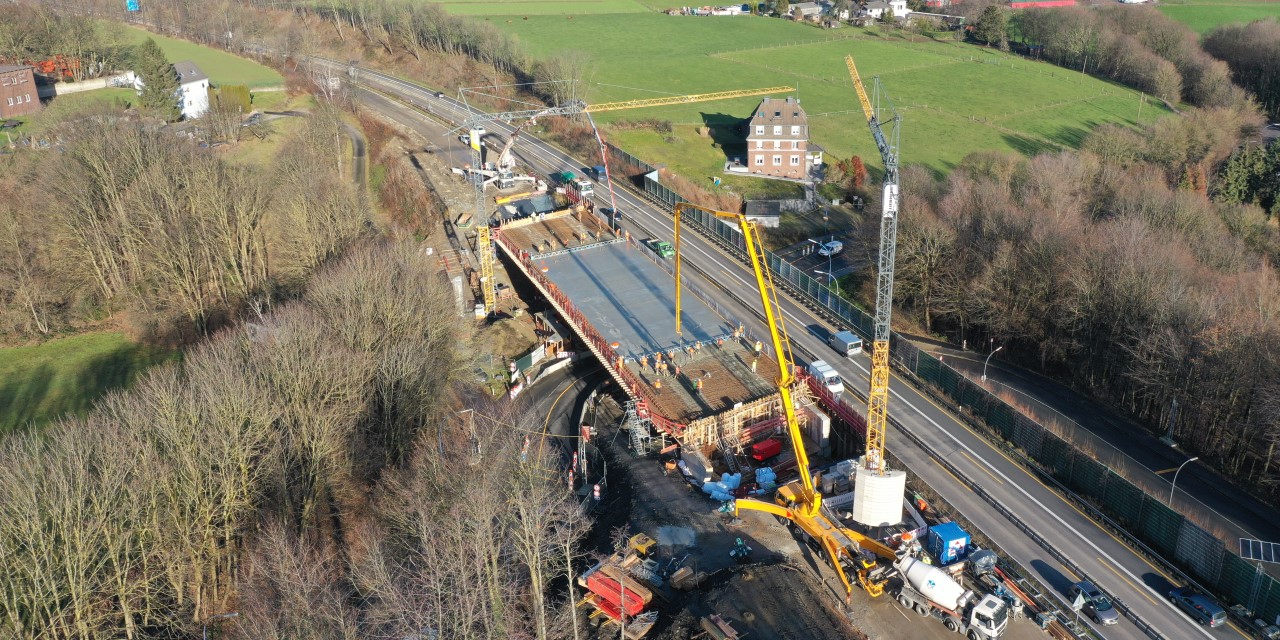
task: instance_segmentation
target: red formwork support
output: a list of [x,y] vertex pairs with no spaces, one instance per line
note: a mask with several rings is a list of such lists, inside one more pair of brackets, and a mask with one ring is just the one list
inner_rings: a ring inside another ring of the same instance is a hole
[[861,436],[866,437],[867,424],[863,415],[859,413],[850,405],[843,400],[836,398],[826,386],[814,377],[802,371],[798,371],[797,375],[805,381],[821,405],[826,409],[836,418],[847,424]]

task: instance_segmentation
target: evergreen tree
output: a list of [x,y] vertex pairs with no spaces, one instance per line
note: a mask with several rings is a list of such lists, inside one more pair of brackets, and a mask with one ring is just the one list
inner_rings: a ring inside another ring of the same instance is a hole
[[149,38],[140,44],[135,54],[135,71],[141,78],[144,84],[139,104],[144,108],[167,120],[176,120],[179,116],[177,92],[179,88],[178,79],[171,65],[154,39]]
[[1004,43],[1007,38],[1007,17],[1005,12],[1000,6],[992,5],[985,8],[978,18],[974,28],[973,34],[976,39],[989,45]]

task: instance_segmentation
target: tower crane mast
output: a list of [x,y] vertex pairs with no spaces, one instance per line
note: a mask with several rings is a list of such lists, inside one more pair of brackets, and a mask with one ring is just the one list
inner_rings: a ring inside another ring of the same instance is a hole
[[854,88],[885,166],[882,194],[882,206],[871,373],[868,400],[868,421],[865,464],[867,468],[881,474],[885,473],[885,436],[887,429],[887,409],[890,375],[889,356],[899,196],[898,155],[900,117],[890,104],[890,110],[893,114],[890,135],[886,137],[879,118],[880,82],[878,76],[874,80],[875,105],[869,98],[852,56],[846,56],[846,62]]

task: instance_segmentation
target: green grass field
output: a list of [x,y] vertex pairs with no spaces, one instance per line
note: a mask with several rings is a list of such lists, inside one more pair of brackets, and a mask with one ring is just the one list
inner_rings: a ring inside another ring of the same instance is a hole
[[[842,59],[852,53],[866,81],[878,75],[903,116],[902,159],[946,173],[972,150],[1005,149],[1026,153],[1075,146],[1086,132],[1100,124],[1149,122],[1168,111],[1161,105],[1141,101],[1139,93],[1120,85],[964,43],[853,28],[829,31],[775,19],[751,17],[701,18],[648,14],[578,16],[574,18],[529,15],[528,20],[493,21],[519,37],[535,56],[566,52],[589,60],[587,100],[596,102],[677,94],[787,85],[795,87],[810,118],[812,140],[840,159],[856,153],[877,167],[877,156]],[[652,162],[663,162],[697,180],[718,173],[726,158],[743,154],[742,142],[721,126],[713,139],[697,137],[696,127],[739,121],[749,117],[759,98],[754,97],[661,108],[600,113],[599,121],[655,118],[671,120],[676,126],[676,142],[668,143],[652,132],[616,131],[608,134],[613,142]],[[583,39],[581,33],[610,33],[609,38]]]
[[572,16],[598,14],[615,14],[640,13],[650,11],[649,7],[634,0],[445,0],[438,3],[451,13],[459,15],[519,17],[541,15],[559,15]]
[[139,345],[127,339],[122,333],[96,332],[52,340],[40,345],[0,349],[0,434],[28,426],[39,426],[62,415],[81,413],[89,409],[94,401],[108,391],[129,385],[141,371],[154,364],[176,358],[175,354],[167,350]]
[[125,34],[131,41],[141,43],[149,37],[155,39],[170,62],[191,60],[208,75],[213,85],[245,85],[251,88],[283,85],[283,77],[274,70],[247,59],[239,57],[223,51],[203,46],[187,41],[166,37],[131,27],[125,27]]
[[1161,12],[1187,25],[1202,34],[1220,25],[1238,22],[1250,22],[1271,17],[1280,19],[1280,0],[1172,0],[1167,2],[1161,2],[1157,7]]

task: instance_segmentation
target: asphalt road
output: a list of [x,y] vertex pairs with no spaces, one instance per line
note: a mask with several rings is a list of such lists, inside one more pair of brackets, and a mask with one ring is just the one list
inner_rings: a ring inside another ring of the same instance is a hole
[[[1164,597],[1172,585],[1169,578],[963,425],[908,384],[894,378],[891,387],[890,413],[899,423],[952,462],[967,480],[981,485],[1041,536],[1050,540],[1100,586],[1125,603],[1166,638],[1231,637],[1245,634],[1231,626],[1210,631],[1197,625]],[[1079,578],[1014,527],[1004,516],[900,433],[894,428],[888,436],[889,449],[955,508],[1065,601],[1068,584]],[[702,288],[722,298],[721,303],[746,310],[742,316],[757,317],[753,280],[744,266],[696,234],[685,235],[685,259],[701,273],[690,270],[690,277],[713,284]],[[460,122],[466,114],[452,98],[436,98],[433,91],[367,70],[360,75],[365,83],[429,106],[435,114]],[[634,232],[671,239],[673,231],[670,216],[626,191],[618,190],[615,195],[626,226]],[[791,336],[793,347],[831,362],[850,384],[866,387],[870,363],[866,355],[840,360],[814,334],[795,330]],[[515,151],[527,165],[545,174],[568,169],[577,170],[582,164],[528,133]],[[779,298],[786,321],[793,328],[826,323],[785,295]],[[1126,617],[1119,625],[1099,630],[1105,638],[1142,638],[1147,636]],[[387,109],[386,114],[406,124],[426,117],[404,106]],[[512,126],[494,122],[488,131],[509,134]],[[390,101],[369,99],[365,104],[379,110]],[[597,196],[603,205],[609,196],[603,188]],[[444,128],[423,123],[423,131]],[[764,332],[763,323],[757,320],[756,332]]]

